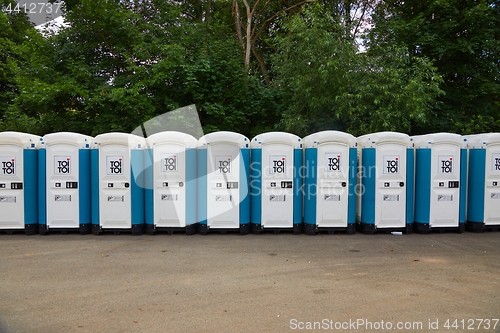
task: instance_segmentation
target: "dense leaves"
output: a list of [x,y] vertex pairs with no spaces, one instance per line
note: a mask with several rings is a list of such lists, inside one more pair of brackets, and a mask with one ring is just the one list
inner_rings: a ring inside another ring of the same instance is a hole
[[436,96],[441,93],[439,86],[441,79],[427,59],[411,57],[405,47],[389,46],[373,46],[367,53],[359,52],[350,38],[350,31],[334,17],[323,14],[322,6],[309,6],[303,14],[288,21],[284,26],[290,32],[286,37],[277,39],[278,49],[276,64],[280,86],[289,97],[283,120],[285,129],[304,135],[315,131],[334,128],[350,132],[357,135],[382,130],[411,132],[411,121],[420,124],[427,122],[427,115],[431,112]]
[[500,103],[500,3],[496,0],[454,0],[448,1],[434,0],[412,1],[387,0],[378,7],[374,16],[375,28],[372,32],[372,44],[380,45],[397,42],[406,45],[414,57],[426,57],[433,61],[444,81],[440,88],[446,93],[439,97],[439,107],[434,107],[434,115],[425,127],[417,126],[419,132],[446,130],[462,133],[470,133],[494,131],[500,131],[499,111]]
[[75,131],[92,135],[112,131],[128,132],[160,114],[195,103],[204,132],[228,130],[242,133],[250,137],[264,131],[283,130],[305,135],[318,130],[335,129],[351,132],[355,135],[384,130],[402,131],[412,134],[436,131],[468,133],[500,130],[499,69],[499,46],[500,8],[495,0],[412,1],[334,0],[253,1],[249,0],[190,0],[177,2],[155,0],[107,1],[67,0],[66,5],[65,25],[52,33],[33,28],[22,13],[1,13],[0,18],[0,130],[16,130],[42,134],[58,131]]

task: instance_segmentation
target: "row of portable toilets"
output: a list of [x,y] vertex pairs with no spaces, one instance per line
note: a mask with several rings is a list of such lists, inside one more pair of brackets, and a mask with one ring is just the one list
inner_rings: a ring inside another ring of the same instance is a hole
[[462,136],[445,132],[412,137],[394,132],[373,133],[356,138],[350,134],[334,131],[317,132],[302,139],[290,133],[274,132],[261,134],[250,140],[241,134],[230,132],[219,132],[207,134],[198,140],[187,134],[172,131],[158,133],[145,138],[126,133],[108,133],[93,137],[67,132],[49,134],[43,137],[17,132],[0,132],[0,230],[8,232],[23,230],[28,234],[45,234],[52,230],[79,230],[81,234],[129,231],[133,234],[182,231],[188,234],[235,230],[243,234],[289,229],[296,233],[314,234],[321,231],[337,231],[373,233],[379,231],[427,232],[447,229],[481,231],[487,229],[497,230],[500,225],[500,134],[496,133]]

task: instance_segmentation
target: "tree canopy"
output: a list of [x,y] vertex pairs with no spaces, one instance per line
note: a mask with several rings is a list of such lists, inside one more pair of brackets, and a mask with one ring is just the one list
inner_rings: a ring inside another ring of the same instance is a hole
[[281,1],[243,0],[131,1],[109,0],[97,2],[86,0],[65,1],[65,24],[53,32],[34,28],[23,13],[5,11],[11,1],[0,0],[2,11],[0,18],[0,130],[15,130],[41,134],[60,131],[73,131],[93,135],[113,131],[129,132],[141,124],[168,111],[195,103],[205,132],[223,130],[236,131],[251,137],[264,131],[279,130],[305,135],[315,131],[330,129],[344,130],[355,135],[384,130],[399,131],[414,134],[441,131],[468,133],[500,131],[499,57],[500,13],[498,1],[490,0],[427,0],[418,2],[393,0],[303,0]]

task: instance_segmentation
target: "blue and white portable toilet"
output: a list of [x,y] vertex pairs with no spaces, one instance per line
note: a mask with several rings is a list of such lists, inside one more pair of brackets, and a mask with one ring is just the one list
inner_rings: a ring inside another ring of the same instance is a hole
[[467,216],[466,229],[472,231],[483,231],[488,228],[495,231],[500,230],[500,133],[485,133],[474,135],[466,136],[468,145],[468,158],[469,162],[468,175],[468,187]]
[[258,234],[264,229],[273,230],[276,234],[281,230],[292,229],[295,234],[301,233],[303,226],[302,220],[303,198],[303,191],[301,169],[303,165],[303,149],[301,139],[295,135],[283,132],[270,132],[256,135],[251,142],[252,155],[251,172],[251,227],[253,233]]
[[356,196],[355,189],[357,181],[357,139],[350,134],[336,131],[324,131],[309,135],[302,140],[305,148],[304,181],[304,233],[309,234],[315,234],[319,231],[327,231],[331,234],[335,231],[346,231],[350,234],[355,233],[356,221]]
[[46,134],[39,151],[38,167],[39,171],[39,234],[45,234],[51,230],[60,230],[64,232],[71,230],[77,230],[82,234],[87,234],[91,232],[91,205],[90,156],[92,137],[76,133],[66,132]]
[[198,232],[205,235],[211,230],[218,230],[222,233],[233,230],[239,230],[240,234],[248,234],[250,230],[250,198],[249,194],[250,150],[248,138],[238,133],[222,131],[207,134],[199,139],[198,144]]
[[466,190],[467,162],[467,150],[466,139],[461,135],[449,133],[437,133],[412,137],[415,147],[415,163],[416,167],[415,180],[415,211],[414,222],[415,232],[426,233],[432,229],[439,230],[454,228],[461,232],[465,230]]
[[38,190],[37,186],[38,178],[38,171],[37,167],[38,151],[41,139],[39,136],[17,132],[0,132],[0,231],[5,231],[9,234],[22,229],[27,235],[37,233],[38,217]]
[[131,231],[133,235],[139,235],[144,233],[145,214],[144,209],[144,163],[145,139],[135,135],[124,133],[106,133],[95,137],[91,153],[92,209],[92,232],[96,235],[103,231],[113,231],[116,235],[123,231]]
[[196,149],[198,140],[189,134],[173,131],[155,133],[147,138],[146,163],[145,181],[146,185],[145,195],[146,203],[146,234],[153,234],[157,231],[165,231],[170,234],[176,231],[183,231],[187,234],[196,234],[197,222],[196,206],[197,176],[197,153]]
[[407,134],[392,132],[379,132],[360,136],[357,140],[358,145],[359,169],[358,207],[357,212],[358,226],[361,232],[371,234],[378,230],[387,232],[400,230],[408,233],[412,233],[413,213],[414,166],[414,151],[412,141]]

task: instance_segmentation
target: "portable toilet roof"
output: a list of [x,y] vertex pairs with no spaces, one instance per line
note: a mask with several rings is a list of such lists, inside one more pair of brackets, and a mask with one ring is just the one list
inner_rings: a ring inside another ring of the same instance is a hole
[[237,144],[241,148],[249,148],[249,139],[245,136],[241,134],[235,132],[225,131],[221,131],[217,132],[209,133],[200,138],[197,145],[201,148],[213,142],[225,142]]
[[467,139],[459,134],[449,133],[431,133],[433,134],[428,134],[416,136],[412,137],[413,143],[414,141],[415,148],[421,148],[430,147],[434,144],[438,143],[440,144],[445,143],[458,144],[462,148],[466,148],[467,144]]
[[403,143],[408,147],[412,147],[412,141],[409,135],[404,133],[394,132],[384,131],[386,132],[378,132],[364,135],[357,138],[357,144],[363,148],[373,148],[377,145],[381,143],[386,143],[390,142]]
[[181,132],[173,131],[166,131],[162,132],[156,133],[147,138],[147,141],[150,147],[150,148],[154,145],[167,142],[173,142],[186,145],[186,148],[196,148],[198,144],[198,140],[194,137],[192,135]]
[[467,139],[468,147],[471,148],[484,148],[488,146],[489,145],[495,144],[499,144],[500,142],[500,133],[482,133],[480,134],[469,135],[463,136]]
[[39,136],[35,135],[26,133],[10,131],[0,132],[0,144],[10,144],[18,146],[22,146],[24,149],[35,148],[39,148],[43,139]]
[[284,142],[293,144],[294,148],[302,148],[302,142],[301,138],[296,135],[290,133],[284,132],[267,132],[258,135],[253,138],[251,142],[251,148],[256,148],[261,146],[263,142],[267,144],[274,143],[282,143]]
[[98,135],[94,138],[94,143],[101,145],[110,145],[114,144],[127,145],[133,149],[143,149],[145,144],[145,138],[136,135],[125,133],[116,132],[107,133]]
[[357,143],[357,139],[352,135],[348,133],[337,131],[323,131],[321,132],[314,133],[303,138],[303,141],[305,148],[314,148],[318,146],[318,144],[330,142],[338,142],[347,144],[348,146],[352,148],[356,147]]
[[91,143],[93,139],[92,137],[78,133],[68,132],[58,132],[54,133],[48,134],[43,137],[43,144],[46,146],[57,144],[66,144],[75,145],[81,148],[90,148]]

